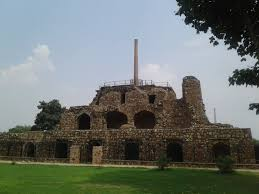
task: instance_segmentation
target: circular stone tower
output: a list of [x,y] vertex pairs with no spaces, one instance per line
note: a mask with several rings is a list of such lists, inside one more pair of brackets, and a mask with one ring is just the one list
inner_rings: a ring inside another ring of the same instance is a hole
[[208,123],[208,119],[205,112],[205,109],[202,97],[201,87],[200,86],[200,82],[196,77],[192,76],[187,76],[183,78],[182,88],[183,96],[184,101],[189,105],[192,110],[193,116],[193,124],[206,124]]

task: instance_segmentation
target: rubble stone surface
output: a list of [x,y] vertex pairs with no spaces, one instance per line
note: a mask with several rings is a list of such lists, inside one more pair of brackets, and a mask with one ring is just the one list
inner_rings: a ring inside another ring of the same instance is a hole
[[192,76],[188,76],[183,79],[182,90],[183,94],[181,99],[177,99],[174,90],[170,87],[166,87],[151,85],[136,86],[132,85],[108,86],[100,88],[92,102],[87,106],[75,106],[65,110],[57,129],[52,131],[33,131],[20,134],[6,133],[0,134],[0,156],[10,158],[30,158],[34,160],[45,161],[56,160],[73,163],[85,163],[94,162],[100,164],[101,160],[107,162],[115,160],[118,161],[156,161],[164,152],[170,158],[172,162],[191,162],[208,163],[215,162],[216,157],[222,154],[232,156],[237,163],[244,164],[255,164],[255,158],[254,149],[252,141],[251,130],[247,128],[236,128],[230,125],[220,124],[213,124],[209,122],[205,112],[200,84],[199,80]]

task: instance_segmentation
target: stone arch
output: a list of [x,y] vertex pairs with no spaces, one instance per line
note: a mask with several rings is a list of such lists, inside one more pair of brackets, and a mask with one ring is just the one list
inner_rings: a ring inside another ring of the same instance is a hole
[[230,146],[226,144],[222,143],[216,143],[213,147],[212,149],[213,153],[214,159],[216,159],[221,156],[229,156],[230,154]]
[[125,149],[125,160],[139,160],[139,143],[133,142],[128,142],[127,144],[126,142]]
[[176,142],[172,143],[169,143],[167,146],[167,157],[170,161],[175,162],[183,162],[183,149],[181,144]]
[[67,158],[68,156],[68,143],[66,142],[58,141],[56,142],[55,151],[55,158]]
[[78,118],[78,129],[81,130],[86,130],[91,128],[91,119],[89,115],[85,113],[81,114]]
[[112,112],[108,112],[106,116],[107,128],[110,129],[120,129],[121,126],[128,123],[128,119],[126,115],[124,113],[117,111],[110,111]]
[[156,121],[155,115],[151,112],[147,111],[144,110],[139,112],[134,115],[134,124],[137,129],[153,129],[155,127]]
[[16,142],[15,141],[7,143],[7,156],[10,156],[21,157],[23,153],[23,142]]
[[30,158],[35,157],[35,153],[36,155],[35,150],[35,145],[31,142],[30,142],[26,144],[25,147],[25,156],[28,157],[32,157]]

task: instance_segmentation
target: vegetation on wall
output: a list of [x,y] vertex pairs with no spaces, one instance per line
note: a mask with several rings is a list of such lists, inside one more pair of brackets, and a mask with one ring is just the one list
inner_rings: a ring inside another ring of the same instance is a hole
[[8,132],[11,133],[21,133],[26,132],[31,130],[31,126],[29,125],[18,125],[14,127],[9,129]]
[[[229,80],[229,85],[237,85],[254,86],[259,87],[259,0],[232,0],[224,1],[212,0],[208,1],[200,0],[176,0],[178,4],[179,9],[175,15],[184,16],[184,21],[186,25],[190,25],[196,29],[197,33],[204,32],[204,33],[211,32],[210,42],[215,46],[219,44],[219,40],[223,40],[224,44],[230,49],[235,49],[241,58],[241,61],[246,61],[247,57],[249,56],[255,59],[255,63],[244,69],[235,69]],[[249,110],[256,110],[256,114],[259,114],[259,103],[253,103],[249,105]]]

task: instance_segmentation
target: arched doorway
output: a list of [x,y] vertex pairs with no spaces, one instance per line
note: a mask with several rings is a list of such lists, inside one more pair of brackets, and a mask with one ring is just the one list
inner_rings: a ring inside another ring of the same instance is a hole
[[230,149],[229,145],[227,145],[223,143],[218,143],[213,146],[213,151],[214,159],[217,159],[219,157],[229,156],[230,154]]
[[153,129],[156,123],[156,119],[154,114],[152,112],[146,111],[142,111],[140,112],[136,114],[135,113],[134,120],[134,124],[137,129]]
[[170,161],[175,162],[183,162],[183,152],[182,145],[179,143],[169,143],[167,146],[167,157]]
[[80,163],[87,163],[87,151],[88,145],[84,144],[86,145],[82,145],[80,149]]
[[[86,156],[84,161],[87,163],[92,163],[93,157],[93,147],[96,146],[102,146],[102,141],[100,140],[92,140],[92,142],[91,140],[85,148],[86,153],[85,151]],[[83,156],[82,154],[81,157],[84,157],[84,152],[83,154],[82,152]]]
[[56,142],[55,151],[55,158],[67,158],[68,156],[68,144],[65,142]]
[[35,145],[34,144],[30,142],[31,143],[27,143],[25,146],[25,156],[28,157],[35,157]]
[[7,143],[7,155],[10,156],[21,157],[23,154],[23,149],[24,145],[23,142],[9,142],[11,143]]
[[257,165],[259,162],[259,144],[256,144],[254,147],[255,153],[255,157]]
[[84,113],[85,114],[80,115],[78,118],[78,126],[79,130],[83,130],[90,129],[91,125],[90,120],[91,120],[89,115],[88,115]]
[[107,127],[109,129],[120,129],[121,126],[128,123],[128,120],[126,115],[120,112],[116,111],[110,111],[112,112],[108,112],[106,117]]
[[125,160],[139,160],[139,145],[138,143],[128,142],[130,143],[126,143],[125,148]]

